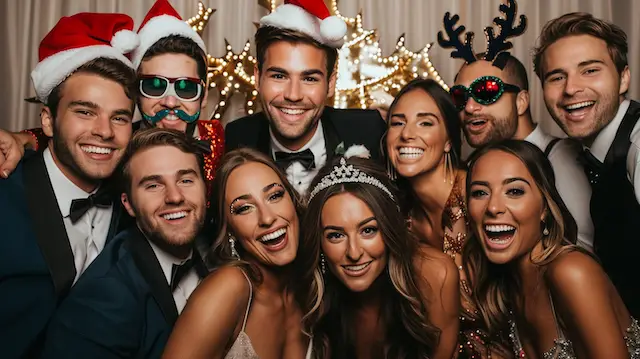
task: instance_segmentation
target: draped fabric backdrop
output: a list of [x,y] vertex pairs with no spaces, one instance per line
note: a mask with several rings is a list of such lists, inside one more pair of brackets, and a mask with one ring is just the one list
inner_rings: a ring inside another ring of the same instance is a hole
[[[29,74],[38,62],[38,43],[61,17],[84,11],[99,12],[119,12],[131,15],[138,26],[155,0],[0,0],[0,78],[5,79],[0,98],[0,108],[6,109],[0,117],[0,128],[15,130],[40,126],[40,105],[27,103],[22,99],[34,96]],[[431,41],[435,43],[430,52],[431,59],[445,81],[450,84],[462,62],[450,59],[448,51],[437,46],[437,34],[442,28],[442,19],[445,11],[460,14],[460,22],[476,34],[474,51],[483,51],[485,46],[483,30],[498,14],[498,5],[505,0],[340,0],[339,9],[343,15],[353,17],[362,10],[365,29],[377,29],[384,56],[391,53],[399,36],[405,33],[407,47],[416,51]],[[618,24],[628,35],[630,47],[629,60],[632,77],[640,68],[640,23],[636,20],[640,11],[640,0],[518,0],[518,12],[528,17],[528,29],[524,35],[515,39],[512,53],[524,63],[529,70],[533,118],[554,135],[563,135],[549,116],[542,100],[540,83],[533,71],[531,53],[543,25],[549,20],[569,12],[583,11]],[[254,0],[203,0],[204,6],[216,9],[205,29],[204,36],[210,55],[219,57],[225,53],[224,42],[226,37],[236,52],[240,52],[246,40],[254,38],[255,23],[268,12]],[[170,0],[184,19],[197,15],[198,0]],[[223,121],[227,122],[243,115],[240,96],[236,96]],[[638,81],[632,81],[630,95],[633,99],[640,91]],[[213,94],[206,113],[210,113],[217,102]]]

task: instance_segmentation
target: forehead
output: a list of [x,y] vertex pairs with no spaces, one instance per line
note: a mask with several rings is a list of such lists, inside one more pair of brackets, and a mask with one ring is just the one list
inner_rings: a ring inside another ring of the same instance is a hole
[[248,162],[234,169],[230,174],[227,180],[225,195],[226,200],[232,200],[242,195],[249,194],[256,195],[262,192],[265,187],[273,183],[282,184],[281,180],[274,170],[264,164],[256,162]]
[[127,108],[131,106],[133,100],[129,99],[126,95],[124,87],[115,81],[103,77],[96,74],[80,72],[75,73],[65,80],[60,93],[61,103],[64,102],[68,103],[72,101],[88,101],[99,105],[101,108],[109,110]]
[[576,36],[568,36],[560,39],[550,45],[544,52],[542,58],[542,64],[545,71],[551,71],[557,69],[562,69],[575,67],[579,66],[582,62],[593,60],[598,60],[604,63],[613,65],[613,62],[608,51],[606,41],[590,35],[578,35]]
[[425,91],[419,88],[416,88],[404,94],[397,102],[393,109],[393,113],[404,112],[430,112],[440,116],[440,111],[434,99]]
[[505,81],[504,74],[503,70],[495,66],[493,66],[491,62],[483,60],[478,60],[470,64],[463,65],[458,74],[455,80],[456,85],[461,85],[468,86],[476,79],[483,76],[495,76]]
[[346,192],[337,194],[329,198],[325,203],[322,209],[322,217],[324,221],[356,224],[369,217],[374,217],[374,214],[370,207],[361,199],[351,193]]
[[191,169],[199,173],[198,162],[195,154],[182,152],[180,149],[172,146],[157,146],[145,149],[133,155],[128,167],[133,181],[136,182],[136,180],[146,176],[157,175],[165,176],[174,175],[178,170]]
[[304,43],[295,43],[284,41],[279,41],[271,44],[267,49],[265,55],[265,67],[279,67],[291,72],[300,72],[311,69],[318,69],[326,73],[326,65],[327,61],[325,52],[321,49],[312,45]]
[[493,184],[502,183],[503,180],[510,178],[518,177],[526,179],[529,183],[533,184],[533,178],[523,162],[519,158],[512,154],[497,150],[493,150],[480,157],[473,167],[471,178],[474,181],[486,181]]
[[173,78],[182,77],[199,77],[198,73],[197,62],[192,58],[185,54],[169,53],[157,55],[143,61],[140,66],[140,73],[143,75],[160,75]]

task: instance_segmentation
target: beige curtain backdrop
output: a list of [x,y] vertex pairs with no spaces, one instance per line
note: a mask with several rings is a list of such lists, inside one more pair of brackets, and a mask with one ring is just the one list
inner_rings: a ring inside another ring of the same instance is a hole
[[[155,0],[0,0],[0,78],[5,82],[1,85],[0,108],[4,109],[0,118],[0,128],[15,130],[39,126],[39,105],[26,103],[23,99],[34,95],[30,79],[30,72],[37,63],[39,42],[54,25],[60,17],[84,11],[111,12],[120,12],[128,14],[139,24]],[[383,54],[390,54],[398,37],[405,32],[408,47],[416,50],[431,42],[436,43],[430,53],[433,62],[445,80],[450,84],[461,62],[449,59],[449,52],[437,46],[437,32],[442,29],[442,16],[447,11],[459,14],[467,29],[476,32],[475,51],[483,51],[485,45],[482,31],[498,13],[498,5],[505,0],[340,0],[339,9],[343,15],[354,17],[360,10],[364,16],[364,27],[370,29],[377,29]],[[514,40],[513,54],[523,61],[529,70],[532,92],[532,108],[534,119],[554,135],[563,135],[550,118],[542,101],[540,84],[532,71],[531,51],[542,27],[548,20],[572,11],[584,11],[617,24],[627,32],[630,46],[629,63],[633,75],[640,70],[640,23],[636,20],[640,11],[640,0],[519,0],[517,9],[528,17],[529,25],[525,34]],[[204,39],[212,56],[224,55],[224,43],[225,37],[235,49],[241,49],[247,39],[251,39],[255,30],[254,23],[267,12],[258,5],[258,0],[203,0],[205,6],[217,9],[205,30]],[[184,19],[197,15],[198,0],[170,0]],[[223,120],[226,122],[242,116],[241,99],[237,96]],[[640,90],[638,81],[632,81],[630,96],[634,99]],[[210,101],[209,112],[216,102],[213,94]]]

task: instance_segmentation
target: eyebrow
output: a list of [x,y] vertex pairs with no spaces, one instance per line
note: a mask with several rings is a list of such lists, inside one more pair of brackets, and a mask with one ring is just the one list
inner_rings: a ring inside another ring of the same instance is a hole
[[[360,221],[357,225],[357,227],[360,227],[368,223],[369,222],[376,220],[377,219],[373,216]],[[331,230],[344,231],[344,229],[343,227],[335,226],[325,226],[323,230]]]
[[[302,77],[303,76],[320,75],[324,76],[325,73],[322,70],[318,69],[308,69],[310,70],[305,70],[301,72]],[[274,72],[284,74],[286,75],[290,73],[286,70],[282,68],[278,67],[270,67],[265,71],[268,72]]]
[[119,109],[114,111],[113,110],[112,116],[122,115],[130,117],[133,117],[133,114],[131,110],[127,109]]
[[[579,69],[580,68],[595,64],[605,64],[605,62],[601,60],[596,59],[593,59],[589,60],[583,61],[578,64]],[[545,74],[544,79],[546,80],[551,76],[557,74],[566,74],[566,71],[562,69],[558,68],[548,72]]]
[[[149,175],[140,179],[139,183],[138,181],[138,186],[140,186],[147,182],[155,181],[159,181],[163,178],[162,177],[161,175]],[[176,172],[178,178],[186,175],[193,175],[197,176],[197,172],[193,169],[181,169]]]
[[[439,120],[439,118],[436,114],[429,112],[421,112],[417,114],[416,117],[420,118],[429,117],[433,117],[438,120]],[[403,113],[393,113],[391,116],[392,118],[397,117],[402,119],[406,119],[406,115]]]
[[[531,186],[530,182],[523,178],[519,177],[512,177],[514,178],[509,178],[505,179],[502,183],[504,185],[519,181],[525,182],[527,185]],[[489,182],[485,181],[472,181],[470,186],[477,185],[483,186],[487,187],[490,187]]]
[[97,104],[93,102],[89,101],[71,101],[68,106],[70,107],[77,106],[88,107],[94,109],[100,108],[101,107]]
[[[236,202],[240,200],[247,200],[253,197],[252,195],[248,194],[244,194],[234,199],[229,206],[231,211],[233,211],[233,207]],[[274,182],[266,186],[262,189],[262,192],[265,193],[275,187],[279,187],[284,190],[284,186],[282,184]]]

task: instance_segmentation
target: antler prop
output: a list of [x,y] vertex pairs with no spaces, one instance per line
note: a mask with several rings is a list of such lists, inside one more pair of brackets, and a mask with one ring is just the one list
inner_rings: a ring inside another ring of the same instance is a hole
[[455,15],[451,17],[450,13],[446,12],[443,19],[444,27],[449,39],[445,39],[443,32],[439,31],[437,35],[439,45],[444,48],[455,48],[456,50],[451,53],[451,58],[459,58],[463,59],[468,63],[474,62],[476,59],[472,47],[474,32],[466,32],[464,44],[460,41],[460,35],[465,31],[465,26],[461,25],[456,28],[454,28],[459,19],[459,15]]
[[512,42],[506,40],[509,38],[519,36],[525,32],[527,24],[527,19],[525,15],[520,15],[519,20],[519,25],[514,27],[517,10],[517,5],[515,0],[508,0],[508,4],[500,4],[499,9],[505,16],[505,18],[499,17],[494,18],[493,22],[500,28],[498,36],[494,35],[494,29],[490,26],[485,28],[485,32],[487,39],[487,52],[484,59],[491,62],[501,52],[511,49],[513,46]]

